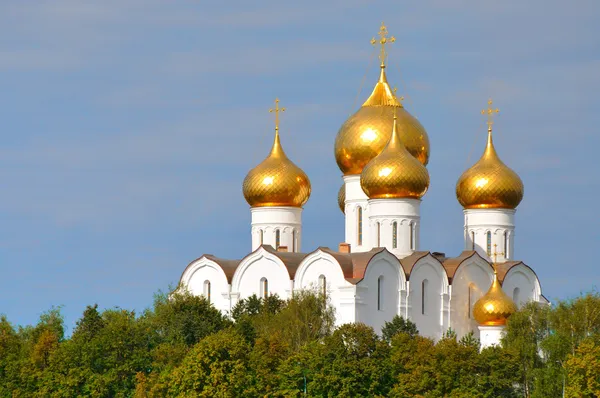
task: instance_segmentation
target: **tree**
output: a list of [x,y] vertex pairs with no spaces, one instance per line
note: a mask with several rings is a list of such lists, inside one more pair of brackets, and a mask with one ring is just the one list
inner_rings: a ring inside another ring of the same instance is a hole
[[412,337],[416,336],[418,334],[418,330],[415,323],[405,319],[402,317],[397,315],[390,321],[385,323],[382,329],[382,336],[385,341],[390,342],[393,336],[399,333],[405,333]]
[[[566,390],[566,397],[572,397],[591,398],[600,396],[600,346],[591,338],[579,342],[579,346],[575,349],[575,353],[566,361],[566,368],[568,383]],[[598,339],[598,333],[594,334]]]

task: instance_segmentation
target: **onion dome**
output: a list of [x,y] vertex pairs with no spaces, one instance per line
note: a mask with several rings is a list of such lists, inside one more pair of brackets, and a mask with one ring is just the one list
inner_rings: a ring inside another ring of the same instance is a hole
[[338,192],[338,205],[341,211],[345,214],[345,205],[346,187],[344,183],[340,188]]
[[[492,135],[492,122],[488,121],[488,135],[486,148],[481,158],[470,168],[463,173],[456,184],[456,195],[459,202],[465,209],[484,208],[500,208],[515,209],[522,200],[524,193],[524,184],[518,175],[501,161],[497,154],[493,144]],[[487,112],[494,112],[490,108]]]
[[427,165],[429,159],[430,147],[428,136],[424,128],[416,118],[412,116],[394,96],[387,81],[385,70],[385,43],[395,41],[394,37],[387,38],[387,30],[383,24],[379,34],[381,39],[377,41],[373,39],[372,44],[380,43],[382,48],[380,57],[381,63],[380,77],[371,94],[358,111],[349,117],[340,128],[335,140],[334,150],[336,161],[344,175],[360,174],[367,163],[380,153],[389,141],[392,134],[393,117],[395,111],[398,119],[397,128],[401,139],[409,153],[420,161],[423,165]]
[[430,181],[428,172],[425,166],[407,151],[399,135],[397,118],[394,117],[391,137],[383,151],[367,164],[361,172],[361,186],[366,195],[371,199],[398,198],[412,198],[419,199],[426,193]]
[[480,325],[487,326],[498,326],[505,325],[508,318],[517,311],[517,307],[510,297],[503,291],[495,272],[494,274],[494,279],[492,284],[486,294],[476,301],[473,308],[473,315],[475,319]]
[[295,207],[302,207],[310,197],[311,185],[308,176],[286,156],[280,142],[278,123],[278,113],[286,109],[278,107],[278,100],[276,100],[276,125],[274,142],[270,153],[267,158],[249,172],[243,181],[243,194],[250,207],[286,206]]

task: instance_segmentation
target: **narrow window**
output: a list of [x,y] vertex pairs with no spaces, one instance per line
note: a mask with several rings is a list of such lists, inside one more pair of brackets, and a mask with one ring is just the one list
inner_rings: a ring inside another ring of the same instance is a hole
[[377,222],[376,224],[377,228],[377,232],[376,230],[377,236],[377,247],[381,247],[380,240],[380,228],[381,230],[380,222]]
[[260,245],[263,245],[263,239],[264,241],[263,234],[263,230],[259,230],[259,237]]
[[509,257],[508,252],[509,254],[508,247],[508,231],[505,231],[504,234],[504,255],[507,260],[508,260]]
[[211,298],[211,284],[209,280],[206,280],[204,283],[203,293],[206,299],[210,302]]
[[292,231],[292,252],[296,252],[296,231],[294,228]]
[[516,287],[513,292],[513,301],[517,306],[519,305],[520,295],[520,289],[517,287]]
[[260,281],[260,297],[264,299],[265,298],[267,297],[269,293],[268,288],[268,281],[264,276]]
[[383,298],[383,276],[378,277],[377,286],[377,308],[378,310],[382,310]]
[[427,311],[427,303],[428,299],[427,296],[427,292],[428,280],[426,279],[422,281],[421,302],[422,305],[421,308],[422,315],[425,315]]
[[358,246],[362,246],[363,234],[363,216],[362,207],[358,207],[357,214],[357,227],[358,235]]
[[491,256],[492,238],[491,233],[489,230],[487,233],[487,255],[490,256]]
[[278,249],[280,245],[280,231],[278,228],[275,232],[275,249]]
[[474,286],[472,282],[468,287],[468,316],[470,320],[472,317],[472,309],[474,302]]
[[397,248],[397,232],[398,226],[397,222],[394,221],[392,227],[392,248]]
[[411,250],[415,250],[414,233],[414,225],[415,224],[411,223],[409,225],[410,232],[409,230],[410,242],[410,248]]
[[327,293],[326,277],[324,275],[320,275],[319,278],[319,287],[320,291],[323,296],[323,298],[325,298]]
[[474,251],[475,249],[475,232],[473,231],[471,231],[472,250]]

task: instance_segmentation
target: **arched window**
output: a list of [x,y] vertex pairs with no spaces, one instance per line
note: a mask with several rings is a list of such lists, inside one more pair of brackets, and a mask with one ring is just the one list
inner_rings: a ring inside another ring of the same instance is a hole
[[413,250],[415,250],[414,233],[414,227],[415,227],[414,223],[410,223],[409,226],[410,245],[410,249]]
[[383,276],[378,277],[377,286],[377,309],[382,311],[383,307]]
[[397,233],[398,225],[396,221],[394,221],[392,225],[392,248],[397,248]]
[[211,298],[211,284],[209,280],[207,280],[204,282],[203,289],[203,294],[206,299],[210,302]]
[[296,231],[294,228],[292,231],[292,252],[296,252]]
[[490,256],[491,256],[492,238],[491,232],[489,230],[487,233],[487,255]]
[[319,288],[320,292],[323,296],[323,298],[325,298],[327,294],[327,289],[326,278],[324,275],[320,275],[318,281],[319,279]]
[[513,291],[513,301],[517,306],[519,305],[520,297],[520,290],[517,286]]
[[280,245],[280,231],[278,228],[275,232],[275,249],[278,249]]
[[470,283],[468,287],[468,316],[470,320],[472,317],[472,310],[474,302],[475,302],[474,297],[475,288],[473,283]]
[[359,206],[357,209],[357,236],[358,246],[362,246],[363,236],[363,214],[362,207]]
[[263,235],[264,235],[262,228],[260,231],[259,229],[259,237],[260,245],[263,245],[263,241],[264,239]]
[[260,297],[264,299],[265,298],[269,295],[268,285],[268,281],[264,276],[260,281]]
[[421,309],[422,315],[426,315],[428,308],[427,309],[428,303],[428,293],[427,295],[428,280],[426,279],[422,281],[421,292],[421,305],[422,303]]
[[507,261],[509,257],[508,242],[508,231],[505,231],[504,234],[504,255],[506,259]]
[[475,248],[475,232],[473,231],[471,231],[471,237],[472,249],[474,252]]
[[380,237],[381,227],[380,222],[377,222],[376,224],[377,242],[377,247],[381,247]]

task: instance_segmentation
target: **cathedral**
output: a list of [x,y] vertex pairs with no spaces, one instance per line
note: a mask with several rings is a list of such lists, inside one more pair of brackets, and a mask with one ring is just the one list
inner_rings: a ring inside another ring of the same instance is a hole
[[335,138],[334,153],[343,181],[338,196],[339,207],[345,216],[345,241],[336,248],[319,247],[311,251],[302,251],[302,211],[312,192],[309,177],[284,152],[279,133],[279,116],[284,110],[276,99],[274,141],[269,154],[261,163],[249,171],[242,185],[243,194],[250,207],[252,252],[241,259],[225,259],[206,254],[191,262],[180,277],[180,285],[197,295],[203,295],[217,308],[227,315],[239,300],[255,295],[262,297],[275,294],[284,299],[290,298],[296,290],[315,289],[325,295],[335,310],[336,324],[361,322],[371,326],[379,333],[386,322],[399,315],[415,323],[420,334],[438,340],[450,328],[460,337],[472,331],[481,340],[482,346],[498,344],[508,317],[524,302],[548,303],[542,294],[540,282],[532,268],[515,257],[515,214],[524,194],[524,186],[519,176],[501,160],[493,145],[492,117],[497,111],[490,100],[484,113],[488,118],[487,142],[480,159],[459,177],[456,186],[456,196],[464,211],[464,249],[458,256],[452,257],[420,247],[420,205],[428,189],[430,181],[427,165],[430,152],[429,138],[423,125],[404,108],[402,101],[391,88],[386,78],[386,45],[394,41],[382,23],[378,38],[371,43],[380,46],[380,74],[371,94],[357,111],[344,122]]

